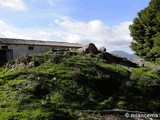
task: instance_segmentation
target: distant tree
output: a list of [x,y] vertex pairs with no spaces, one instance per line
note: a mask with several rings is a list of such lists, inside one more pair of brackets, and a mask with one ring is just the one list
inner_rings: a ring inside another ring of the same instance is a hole
[[151,0],[148,6],[149,7],[147,7],[139,12],[137,17],[133,20],[133,24],[129,27],[131,34],[132,38],[133,36],[133,41],[131,44],[131,49],[135,51],[136,55],[137,55],[147,60],[154,61],[160,61],[160,0]]

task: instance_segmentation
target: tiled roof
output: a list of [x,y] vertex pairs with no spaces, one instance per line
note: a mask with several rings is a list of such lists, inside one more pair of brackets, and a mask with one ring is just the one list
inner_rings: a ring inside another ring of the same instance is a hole
[[35,40],[31,40],[21,39],[7,38],[0,38],[0,44],[7,44],[12,45],[10,44],[15,45],[32,45],[47,46],[57,46],[70,47],[79,48],[83,47],[83,45],[78,43],[73,43],[63,42],[49,41]]

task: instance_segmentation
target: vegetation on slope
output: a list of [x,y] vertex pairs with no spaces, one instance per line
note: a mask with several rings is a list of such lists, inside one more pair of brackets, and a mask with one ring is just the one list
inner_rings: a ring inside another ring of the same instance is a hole
[[58,51],[53,53],[51,52],[42,55],[38,55],[20,56],[17,60],[9,62],[5,66],[0,68],[0,113],[1,119],[36,119],[50,119],[48,120],[57,119],[77,119],[82,116],[75,114],[75,110],[104,110],[118,108],[123,109],[145,111],[160,111],[160,92],[156,92],[160,90],[160,71],[153,71],[148,68],[140,68],[135,64],[125,59],[114,56],[108,53],[100,53],[96,55],[74,52],[67,51],[63,52],[62,51]]

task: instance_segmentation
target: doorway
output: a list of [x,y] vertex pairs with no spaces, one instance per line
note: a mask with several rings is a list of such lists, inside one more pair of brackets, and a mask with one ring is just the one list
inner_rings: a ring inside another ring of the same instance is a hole
[[0,66],[4,65],[5,63],[11,60],[13,60],[13,50],[8,49],[6,50],[1,49],[0,52]]

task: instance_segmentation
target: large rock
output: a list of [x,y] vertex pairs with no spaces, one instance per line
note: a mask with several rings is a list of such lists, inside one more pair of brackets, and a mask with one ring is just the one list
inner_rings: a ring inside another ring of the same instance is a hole
[[90,53],[95,54],[99,53],[99,52],[96,46],[92,43],[89,44],[80,49],[81,52]]
[[138,59],[138,63],[139,67],[144,67],[144,60],[142,59]]
[[35,66],[35,62],[30,62],[27,64],[29,65],[27,66],[31,68]]
[[99,51],[103,53],[107,52],[106,51],[106,48],[105,47],[101,47],[100,49],[99,47]]

